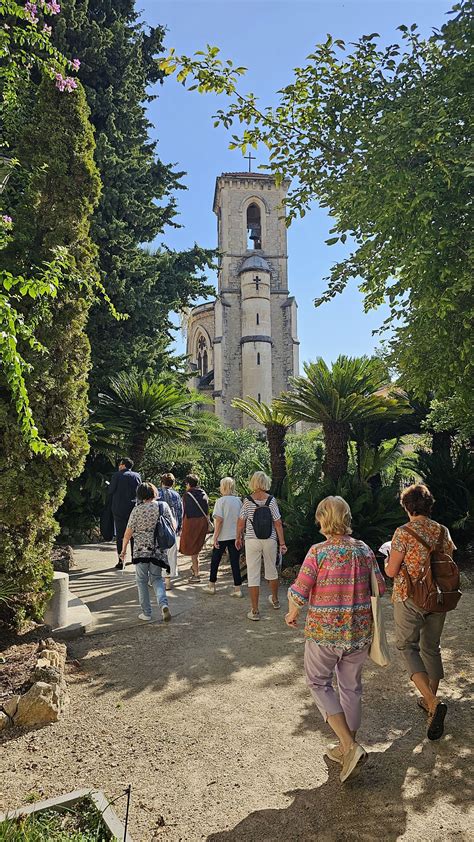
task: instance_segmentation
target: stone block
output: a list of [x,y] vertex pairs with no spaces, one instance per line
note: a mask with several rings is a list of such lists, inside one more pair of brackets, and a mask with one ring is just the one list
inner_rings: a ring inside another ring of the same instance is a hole
[[17,710],[13,720],[15,726],[32,726],[49,724],[58,720],[61,708],[60,701],[60,693],[58,690],[59,685],[53,685],[43,682],[35,682],[24,695],[20,697]]

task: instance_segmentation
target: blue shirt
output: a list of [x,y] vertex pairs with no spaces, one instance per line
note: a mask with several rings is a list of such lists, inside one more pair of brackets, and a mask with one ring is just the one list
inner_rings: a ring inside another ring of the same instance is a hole
[[181,498],[178,492],[170,488],[162,486],[158,491],[158,497],[157,499],[165,501],[169,506],[176,521],[177,526],[176,530],[177,532],[181,531],[183,518],[183,508]]

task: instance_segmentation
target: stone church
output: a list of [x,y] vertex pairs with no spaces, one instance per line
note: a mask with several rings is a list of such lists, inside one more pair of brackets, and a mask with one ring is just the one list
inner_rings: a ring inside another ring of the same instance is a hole
[[252,397],[266,404],[289,388],[289,377],[298,373],[297,305],[294,297],[288,295],[287,234],[282,203],[288,187],[286,182],[277,187],[273,177],[264,173],[224,173],[216,179],[213,209],[217,217],[219,262],[217,300],[192,308],[187,325],[187,348],[192,374],[190,385],[212,396],[216,413],[227,425],[236,428],[254,423],[230,404],[235,397]]

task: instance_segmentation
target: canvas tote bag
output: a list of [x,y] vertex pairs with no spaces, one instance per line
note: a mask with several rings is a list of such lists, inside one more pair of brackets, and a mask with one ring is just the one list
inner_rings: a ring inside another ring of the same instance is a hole
[[371,567],[371,605],[373,620],[373,636],[369,651],[369,656],[373,662],[380,666],[386,666],[390,663],[389,649],[387,641],[381,600],[377,578],[373,567]]

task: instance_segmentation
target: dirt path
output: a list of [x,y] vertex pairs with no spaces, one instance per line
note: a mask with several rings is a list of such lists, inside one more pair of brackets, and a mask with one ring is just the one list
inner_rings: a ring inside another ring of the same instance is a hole
[[[330,735],[309,696],[302,674],[302,634],[285,628],[282,611],[263,610],[264,620],[255,625],[246,620],[247,600],[231,600],[228,575],[216,598],[204,594],[200,586],[185,586],[180,600],[184,607],[170,625],[132,626],[85,637],[69,645],[73,663],[69,678],[71,704],[65,719],[43,730],[28,732],[11,731],[3,740],[0,768],[3,773],[0,800],[2,809],[20,805],[31,791],[47,796],[90,785],[103,789],[110,799],[119,795],[130,781],[132,785],[131,833],[135,842],[193,840],[268,842],[336,842],[348,840],[473,840],[468,809],[472,791],[468,744],[473,703],[469,691],[469,657],[472,647],[472,593],[465,595],[457,611],[448,617],[443,643],[446,665],[445,695],[449,705],[446,734],[437,744],[424,739],[424,720],[396,654],[387,670],[369,666],[365,670],[363,727],[359,737],[370,751],[370,758],[358,779],[341,787],[336,766],[323,758],[322,751]],[[123,800],[115,804],[123,816]]]

